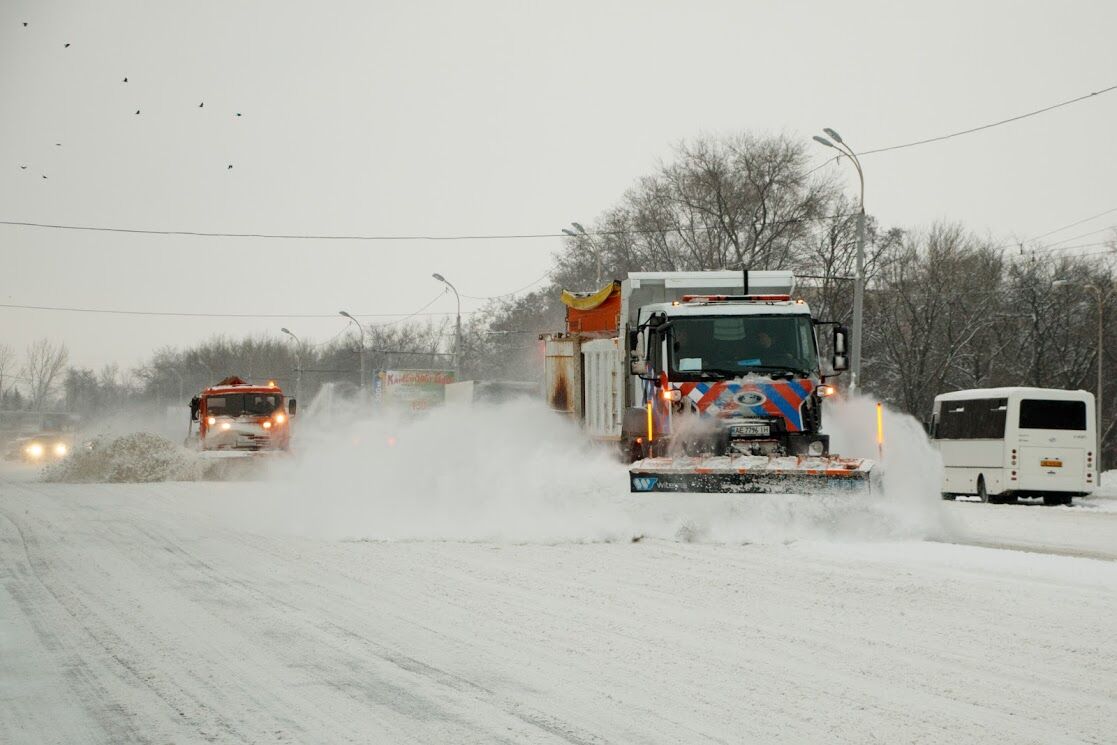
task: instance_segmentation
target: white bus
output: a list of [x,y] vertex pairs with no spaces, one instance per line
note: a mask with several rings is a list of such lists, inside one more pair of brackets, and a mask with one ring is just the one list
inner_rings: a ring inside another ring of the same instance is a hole
[[942,456],[945,468],[941,492],[945,500],[961,495],[977,495],[981,500],[994,503],[1015,502],[1017,497],[1042,497],[1047,504],[1070,504],[1073,497],[1091,493],[1097,485],[1096,432],[1094,397],[1090,392],[1018,387],[956,391],[937,396],[928,429],[932,439]]

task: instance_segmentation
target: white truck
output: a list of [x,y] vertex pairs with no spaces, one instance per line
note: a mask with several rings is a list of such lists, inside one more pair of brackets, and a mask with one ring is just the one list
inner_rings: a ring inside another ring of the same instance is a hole
[[[827,380],[846,368],[849,333],[837,323],[813,319],[805,301],[793,298],[795,277],[788,271],[722,272],[640,272],[592,293],[564,293],[568,325],[564,332],[545,335],[545,390],[551,408],[580,420],[592,438],[611,443],[630,465],[630,489],[635,492],[815,492],[833,489],[867,489],[873,464],[869,460],[840,458],[830,454],[828,437],[821,433],[822,401],[836,390]],[[822,369],[815,331],[820,326],[833,326],[831,366]]]

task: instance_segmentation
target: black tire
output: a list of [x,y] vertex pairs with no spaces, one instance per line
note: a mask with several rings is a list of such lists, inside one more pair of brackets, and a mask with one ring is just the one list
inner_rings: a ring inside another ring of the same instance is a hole
[[944,500],[953,501],[956,499],[957,495],[953,493],[942,492],[940,497]]
[[1065,506],[1072,504],[1073,497],[1070,495],[1044,495],[1043,500],[1045,505],[1052,506],[1062,505]]
[[986,486],[983,475],[978,477],[977,484],[977,495],[980,501],[984,503],[989,503],[991,499]]

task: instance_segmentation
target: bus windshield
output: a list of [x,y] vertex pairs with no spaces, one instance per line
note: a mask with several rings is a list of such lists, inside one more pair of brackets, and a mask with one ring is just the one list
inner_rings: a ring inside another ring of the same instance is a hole
[[1022,399],[1020,403],[1019,424],[1020,429],[1038,429],[1083,431],[1087,430],[1086,415],[1086,406],[1085,401],[1061,400]]
[[281,394],[249,393],[236,393],[208,397],[206,400],[208,415],[213,416],[237,417],[242,415],[257,416],[268,416],[281,407],[283,398]]
[[735,378],[749,373],[790,372],[805,376],[817,372],[818,364],[812,322],[807,315],[787,316],[747,315],[742,316],[674,317],[670,331],[669,358],[671,377],[678,380],[699,379],[712,375]]

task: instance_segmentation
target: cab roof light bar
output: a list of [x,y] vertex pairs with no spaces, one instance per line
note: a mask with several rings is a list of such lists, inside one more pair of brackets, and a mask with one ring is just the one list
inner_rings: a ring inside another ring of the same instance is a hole
[[693,302],[698,303],[733,302],[787,302],[791,300],[791,295],[787,294],[770,294],[768,295],[683,295],[682,301],[689,303]]

